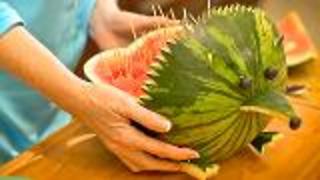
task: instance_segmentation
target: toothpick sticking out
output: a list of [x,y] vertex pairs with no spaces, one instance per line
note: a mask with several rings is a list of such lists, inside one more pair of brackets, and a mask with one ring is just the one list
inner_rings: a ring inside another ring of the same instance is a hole
[[151,7],[153,14],[153,16],[157,16],[157,11],[153,3],[151,6]]
[[182,19],[185,23],[187,20],[187,12],[186,8],[183,8],[183,15]]
[[176,17],[174,12],[172,8],[171,7],[169,11],[170,15],[170,18],[174,20],[176,20]]
[[207,14],[209,18],[211,14],[211,0],[207,0]]
[[137,32],[136,34],[135,28],[132,22],[128,23],[130,24],[130,27],[133,38],[135,41],[137,38]]
[[157,3],[157,8],[161,16],[164,18],[165,16],[161,6],[158,4]]
[[191,20],[191,22],[192,20],[194,24],[198,24],[199,23],[197,19],[190,13],[189,16]]

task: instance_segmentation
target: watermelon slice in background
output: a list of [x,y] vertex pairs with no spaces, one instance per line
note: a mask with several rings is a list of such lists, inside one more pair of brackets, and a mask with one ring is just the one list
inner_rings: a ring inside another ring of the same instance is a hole
[[302,64],[316,58],[317,56],[317,52],[310,37],[307,32],[303,24],[301,19],[297,13],[295,12],[290,12],[282,19],[281,20],[278,24],[279,31],[284,35],[284,46],[287,58],[286,60],[287,62],[287,66],[290,67],[294,67],[298,65]]

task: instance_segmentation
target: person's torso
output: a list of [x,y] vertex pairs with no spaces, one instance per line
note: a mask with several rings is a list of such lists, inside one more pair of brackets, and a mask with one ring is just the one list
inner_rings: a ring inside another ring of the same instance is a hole
[[[0,70],[0,162],[4,161],[42,139],[55,130],[65,125],[69,119],[67,114],[59,110],[55,104],[49,102],[37,92],[27,86],[16,78]],[[3,0],[17,11],[24,21],[25,28],[41,42],[61,60],[69,69],[73,70],[77,62],[80,57],[86,42],[87,36],[88,23],[91,11],[95,0]],[[39,74],[39,76],[45,76],[46,74]]]

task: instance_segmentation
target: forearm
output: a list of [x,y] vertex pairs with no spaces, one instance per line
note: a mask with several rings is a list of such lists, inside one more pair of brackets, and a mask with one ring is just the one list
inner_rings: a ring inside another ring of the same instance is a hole
[[67,111],[73,111],[78,112],[77,108],[82,108],[76,104],[84,98],[80,90],[82,85],[85,83],[66,68],[54,55],[31,35],[22,27],[16,27],[0,38],[0,68],[12,74],[21,79],[28,84],[39,91],[44,95]]

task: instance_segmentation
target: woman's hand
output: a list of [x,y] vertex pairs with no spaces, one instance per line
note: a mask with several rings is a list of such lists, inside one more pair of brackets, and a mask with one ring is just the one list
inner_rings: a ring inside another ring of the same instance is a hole
[[133,33],[136,33],[138,35],[142,33],[157,27],[166,25],[177,24],[177,21],[173,21],[163,17],[156,16],[154,17],[136,14],[130,12],[122,11],[118,8],[116,0],[97,0],[95,9],[93,12],[90,24],[91,30],[91,36],[95,41],[99,47],[99,48],[104,49],[115,47],[124,46],[128,44],[134,37]]
[[194,159],[199,157],[198,153],[188,148],[180,148],[149,137],[131,125],[131,120],[151,130],[161,133],[169,131],[171,126],[170,122],[159,115],[148,110],[139,105],[133,97],[111,86],[99,86],[88,83],[84,87],[83,93],[88,99],[86,111],[81,112],[76,114],[77,118],[85,122],[89,126],[96,131],[98,135],[107,148],[111,151],[134,172],[146,170],[171,171],[178,171],[182,169],[180,163],[171,160],[185,160]]

